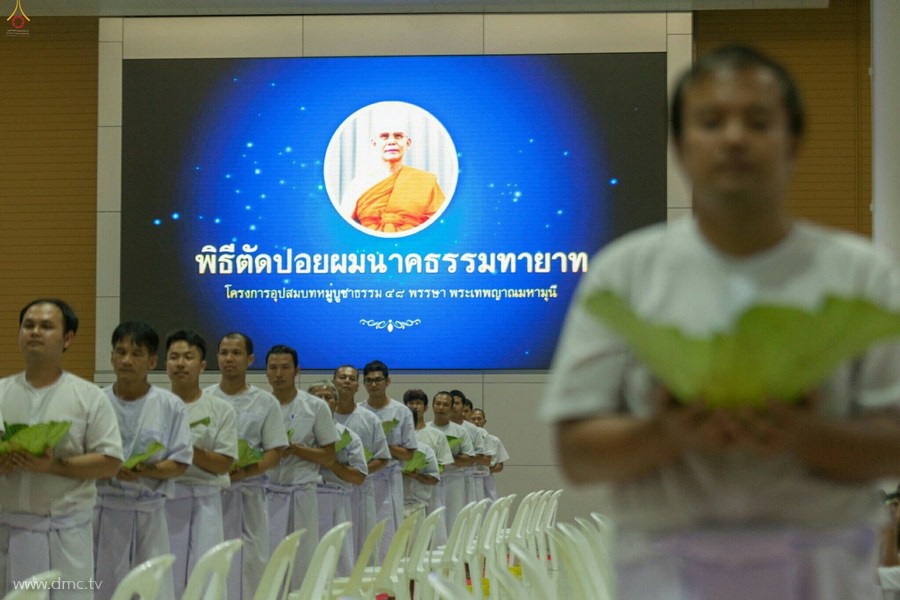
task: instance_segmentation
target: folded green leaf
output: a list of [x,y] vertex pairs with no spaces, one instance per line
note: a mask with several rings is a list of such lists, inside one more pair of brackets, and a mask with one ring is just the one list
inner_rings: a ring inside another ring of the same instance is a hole
[[636,315],[620,297],[608,291],[596,291],[585,299],[585,308],[626,341],[634,352],[651,371],[681,401],[703,400],[713,407],[761,406],[770,397],[795,402],[806,392],[820,383],[843,362],[860,354],[874,344],[900,336],[900,314],[887,311],[865,300],[828,296],[815,312],[794,307],[762,304],[751,307],[738,317],[731,331],[716,333],[704,338],[688,336],[676,327],[651,322]]
[[264,457],[264,452],[260,448],[252,447],[246,439],[238,439],[238,459],[233,466],[236,468],[244,468],[262,461]]
[[352,439],[349,430],[345,429],[342,434],[340,439],[336,442],[335,447],[335,452],[339,452],[345,448],[351,443]]
[[399,419],[394,419],[389,421],[382,421],[382,425],[385,436],[388,436],[399,423]]
[[447,435],[446,438],[451,451],[456,449],[460,447],[462,443],[462,438],[450,435]]
[[207,417],[201,419],[190,423],[190,427],[192,428],[196,426],[200,426],[203,425],[207,426],[211,424],[211,419],[208,415]]
[[36,456],[43,456],[47,450],[56,446],[67,433],[71,425],[70,421],[51,421],[32,425],[9,423],[4,423],[4,434],[0,446],[0,454],[19,451],[24,451]]
[[374,454],[368,449],[364,448],[364,452],[365,460],[368,462],[372,460],[374,458]]
[[406,461],[403,468],[403,472],[410,473],[419,471],[428,466],[428,462],[425,454],[420,451],[416,450],[410,460]]
[[123,463],[122,468],[131,469],[139,464],[144,462],[161,450],[165,449],[165,445],[158,441],[151,442],[143,453],[137,454],[130,457]]
[[287,429],[287,436],[288,442],[291,442],[293,437],[294,430],[293,429],[289,429],[288,431]]

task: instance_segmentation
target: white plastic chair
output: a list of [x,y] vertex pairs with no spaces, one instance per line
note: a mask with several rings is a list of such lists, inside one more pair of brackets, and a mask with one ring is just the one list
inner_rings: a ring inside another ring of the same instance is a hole
[[460,510],[448,536],[447,544],[426,554],[425,561],[432,571],[436,571],[444,577],[464,586],[466,581],[465,566],[465,538],[472,514],[476,506],[476,502],[470,502]]
[[436,573],[431,573],[428,578],[429,583],[436,594],[442,600],[469,600],[471,596],[466,588],[453,581],[447,579]]
[[141,600],[156,600],[167,569],[169,569],[176,558],[171,554],[165,554],[149,560],[136,566],[120,581],[110,600],[132,600],[134,596],[138,596]]
[[[506,544],[515,543],[523,547],[527,547],[526,532],[527,525],[530,521],[536,503],[543,491],[538,491],[527,494],[520,502],[515,513],[514,513],[512,522],[509,527],[504,533],[503,539]],[[512,564],[512,558],[508,557],[508,563]]]
[[[418,514],[412,514],[404,519],[396,531],[389,545],[384,558],[380,567],[366,570],[371,573],[375,570],[374,577],[369,579],[370,584],[366,591],[372,596],[389,591],[395,592],[398,588],[397,581],[399,577],[401,562],[407,555],[410,539],[418,521]],[[408,586],[405,594],[399,596],[402,598],[408,596]]]
[[513,575],[505,564],[496,564],[488,566],[488,577],[490,581],[490,597],[505,600],[542,600],[531,595],[530,591]]
[[427,578],[430,573],[430,565],[426,564],[425,556],[439,521],[442,517],[446,507],[439,507],[426,517],[416,533],[416,537],[412,542],[408,555],[401,563],[398,586],[403,589],[392,595],[398,600],[404,598],[409,592],[411,582],[413,583],[416,597],[423,599],[428,599],[432,597],[432,588],[428,583]]
[[576,600],[612,600],[612,595],[598,566],[598,560],[594,553],[594,549],[581,530],[569,524],[559,523],[555,530],[549,530],[548,535],[554,539],[562,569],[567,574],[572,590],[572,598]]
[[198,560],[189,577],[181,600],[224,600],[227,596],[227,580],[234,556],[242,545],[242,539],[234,539],[225,541],[211,548]]
[[307,530],[301,529],[290,534],[283,539],[271,555],[264,571],[260,582],[253,596],[253,600],[285,600],[289,594],[296,554],[300,538]]
[[335,578],[332,583],[332,597],[337,598],[361,598],[365,596],[364,578],[366,573],[366,568],[375,550],[379,546],[386,524],[387,520],[383,519],[375,525],[365,540],[349,577]]
[[549,502],[550,496],[554,493],[552,489],[540,493],[535,500],[533,508],[529,519],[525,526],[525,531],[524,535],[525,547],[535,556],[540,558],[543,564],[546,560],[546,556],[540,557],[539,552],[537,540],[537,532],[541,528],[544,512]]
[[468,561],[473,592],[473,596],[477,599],[483,598],[482,579],[486,576],[489,566],[499,563],[497,548],[499,547],[498,533],[501,517],[509,512],[504,510],[513,498],[503,497],[490,505],[480,526],[476,532],[473,548]]
[[592,519],[586,519],[576,516],[576,521],[581,527],[594,552],[600,574],[611,597],[616,597],[616,588],[615,571],[613,565],[613,531],[612,524],[598,513],[592,513]]
[[344,538],[351,527],[352,522],[344,522],[335,526],[322,537],[317,545],[310,562],[308,570],[298,591],[290,593],[289,600],[320,600],[331,595],[330,589],[342,548]]
[[552,529],[556,522],[559,498],[564,490],[560,489],[555,491],[549,492],[540,520],[536,522],[534,534],[536,543],[537,554],[548,570],[554,570],[557,568],[553,560],[553,553],[548,542],[548,537],[547,532]]
[[555,600],[558,596],[555,588],[547,573],[543,563],[534,556],[530,550],[524,548],[514,543],[510,545],[510,552],[514,555],[522,569],[523,580],[530,592],[530,597],[545,600]]
[[[49,596],[50,584],[56,581],[61,576],[61,572],[56,570],[49,570],[33,575],[22,582],[22,587],[13,590],[4,596],[3,600],[46,600]],[[25,588],[26,584],[30,586]]]

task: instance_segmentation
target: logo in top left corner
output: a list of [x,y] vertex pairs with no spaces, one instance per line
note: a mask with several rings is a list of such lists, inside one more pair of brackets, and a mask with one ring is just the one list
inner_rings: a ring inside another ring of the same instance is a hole
[[21,5],[21,0],[16,0],[15,6],[12,12],[7,19],[9,26],[6,32],[8,36],[15,36],[28,35],[28,30],[25,25],[30,22],[30,18],[25,13]]

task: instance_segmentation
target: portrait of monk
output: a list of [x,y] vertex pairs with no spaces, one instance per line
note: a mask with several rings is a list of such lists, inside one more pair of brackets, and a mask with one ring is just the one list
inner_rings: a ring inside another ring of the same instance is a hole
[[435,174],[403,164],[404,158],[413,141],[408,134],[408,116],[397,110],[382,110],[373,115],[373,134],[369,142],[375,155],[372,169],[354,178],[343,197],[342,205],[349,213],[349,218],[367,229],[387,233],[401,232],[419,227],[435,215],[445,202],[445,197]]

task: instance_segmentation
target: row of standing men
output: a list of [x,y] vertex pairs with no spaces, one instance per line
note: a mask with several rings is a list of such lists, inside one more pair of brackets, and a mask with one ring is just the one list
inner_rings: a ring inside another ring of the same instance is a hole
[[[290,532],[306,528],[297,556],[293,586],[299,586],[319,536],[337,523],[350,520],[354,527],[343,548],[338,571],[348,572],[360,544],[377,521],[386,519],[382,556],[404,516],[446,506],[445,518],[435,535],[441,540],[466,501],[496,496],[493,478],[509,457],[500,440],[484,430],[485,414],[456,390],[433,395],[434,420],[425,425],[428,397],[422,390],[407,390],[402,404],[386,395],[391,379],[387,365],[374,360],[362,370],[368,400],[356,404],[359,370],[349,365],[336,369],[333,379],[316,382],[307,393],[295,387],[300,369],[295,349],[275,345],[266,354],[266,371],[272,394],[247,383],[246,374],[254,360],[252,340],[242,333],[228,333],[219,343],[217,356],[222,376],[219,384],[201,390],[199,381],[206,364],[206,343],[196,331],[173,331],[165,341],[165,361],[172,392],[149,384],[147,374],[156,367],[159,336],[144,322],[122,322],[113,333],[111,361],[117,382],[103,390],[60,369],[60,359],[77,332],[77,317],[65,301],[44,298],[26,305],[20,314],[19,344],[27,365],[24,373],[0,380],[0,422],[33,424],[57,419],[71,422],[68,435],[42,458],[18,452],[0,456],[0,564],[6,587],[48,567],[60,570],[68,586],[65,596],[109,598],[118,582],[137,564],[160,554],[174,552],[173,581],[164,585],[164,597],[180,594],[198,557],[222,539],[242,538],[243,545],[229,582],[230,598],[252,598],[272,549]],[[121,459],[140,456],[141,462],[124,469]],[[83,552],[87,542],[94,553]]]

